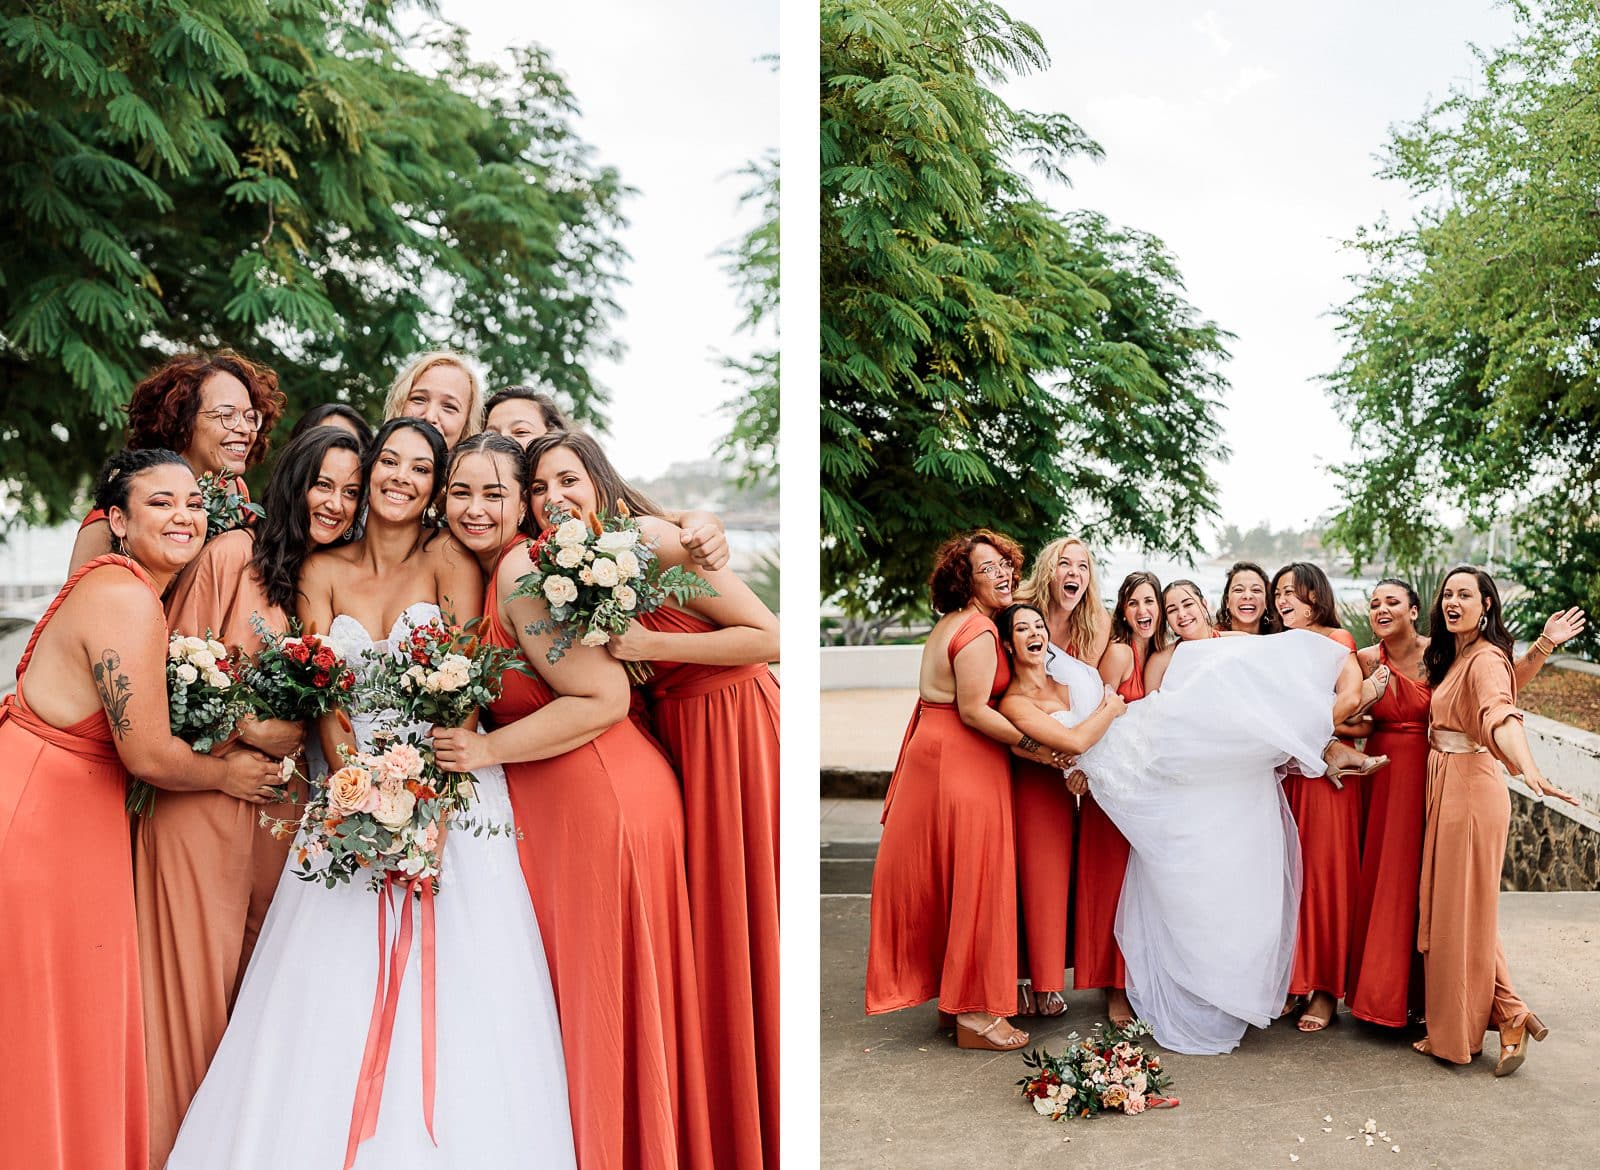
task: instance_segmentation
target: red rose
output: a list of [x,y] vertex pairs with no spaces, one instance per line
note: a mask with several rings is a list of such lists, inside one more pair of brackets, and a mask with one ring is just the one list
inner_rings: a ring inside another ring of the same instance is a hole
[[310,652],[305,643],[290,643],[286,648],[286,652],[291,659],[302,665],[306,664],[310,657]]
[[326,670],[318,670],[313,679],[313,684],[318,687],[322,687],[328,684],[330,677]]
[[312,658],[315,665],[325,671],[331,669],[335,663],[335,655],[329,647],[319,647]]
[[350,691],[354,685],[355,678],[353,672],[346,672],[340,676],[338,684],[339,688],[345,691]]

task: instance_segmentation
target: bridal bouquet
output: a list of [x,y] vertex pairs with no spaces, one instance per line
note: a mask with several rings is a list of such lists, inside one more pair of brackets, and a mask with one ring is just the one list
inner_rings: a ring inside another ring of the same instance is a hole
[[267,630],[257,614],[252,616],[251,627],[263,641],[261,650],[241,664],[241,674],[250,691],[253,706],[260,716],[295,722],[315,720],[348,703],[356,682],[355,672],[327,641],[314,634],[299,635],[297,622],[286,635]]
[[207,517],[206,540],[225,532],[249,526],[266,514],[260,505],[249,501],[237,487],[239,480],[235,475],[218,472],[208,472],[197,479]]
[[[508,600],[523,596],[542,596],[550,605],[550,618],[530,625],[528,633],[552,632],[555,638],[546,660],[555,664],[576,640],[585,646],[604,646],[613,634],[623,633],[633,619],[660,608],[670,596],[681,603],[693,597],[716,597],[716,590],[697,574],[677,565],[663,570],[654,549],[644,542],[638,525],[619,500],[616,517],[595,516],[587,523],[559,509],[552,514],[553,526],[528,548],[534,568],[521,578]],[[648,662],[627,662],[628,675],[635,684],[647,680],[653,672]]]
[[[221,642],[209,637],[174,635],[169,639],[166,667],[170,732],[190,743],[197,753],[207,753],[233,733],[239,721],[252,712],[249,688],[239,680],[239,661]],[[153,802],[154,789],[144,781],[134,781],[126,801],[130,813],[147,815]]]
[[378,665],[373,679],[386,704],[400,711],[407,721],[450,727],[461,727],[478,708],[487,706],[499,698],[503,673],[520,667],[520,656],[515,650],[484,644],[473,631],[481,618],[458,624],[447,614],[413,628],[399,648],[401,654]]
[[1148,1026],[1137,1019],[1121,1030],[1111,1026],[1094,1038],[1079,1039],[1076,1032],[1068,1037],[1074,1044],[1058,1056],[1036,1050],[1024,1056],[1024,1064],[1035,1072],[1017,1082],[1023,1096],[1032,1103],[1037,1112],[1056,1121],[1064,1117],[1088,1117],[1111,1109],[1135,1115],[1149,1108],[1177,1106],[1178,1099],[1161,1095],[1170,1082],[1158,1056],[1150,1056],[1132,1041],[1149,1034]]

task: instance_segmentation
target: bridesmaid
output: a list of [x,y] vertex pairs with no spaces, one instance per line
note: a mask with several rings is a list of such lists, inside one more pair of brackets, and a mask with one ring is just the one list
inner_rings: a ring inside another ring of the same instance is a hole
[[1039,553],[1026,580],[1017,590],[1017,600],[1034,605],[1045,614],[1052,645],[1096,668],[1110,640],[1110,621],[1098,590],[1094,560],[1086,544],[1078,537],[1064,537],[1051,542]]
[[[150,1166],[164,1167],[184,1116],[218,1046],[291,845],[260,829],[256,806],[215,790],[160,794],[153,814],[139,818],[133,846],[150,1112]],[[359,444],[340,427],[315,428],[285,446],[264,493],[266,516],[254,529],[226,532],[212,539],[178,577],[164,607],[172,632],[215,639],[254,655],[262,646],[251,617],[273,632],[285,633],[293,610],[300,569],[313,550],[342,541],[360,513]],[[299,752],[305,730],[296,722],[248,720],[241,728],[239,740],[275,758]],[[268,808],[275,817],[298,817],[292,804]]]
[[1431,687],[1427,804],[1423,846],[1418,948],[1423,952],[1428,1034],[1414,1045],[1418,1051],[1457,1064],[1471,1063],[1490,1028],[1499,1032],[1500,1048],[1493,1075],[1513,1073],[1525,1061],[1528,1035],[1541,1041],[1549,1030],[1513,991],[1497,925],[1498,896],[1511,807],[1499,764],[1518,774],[1537,797],[1551,796],[1575,804],[1575,798],[1546,781],[1529,749],[1515,698],[1511,637],[1504,625],[1499,593],[1492,578],[1480,569],[1463,565],[1448,572],[1430,610],[1431,640],[1423,655]]
[[1161,603],[1167,626],[1175,636],[1175,640],[1163,646],[1152,648],[1144,665],[1143,692],[1147,695],[1158,690],[1178,645],[1185,641],[1196,641],[1225,636],[1236,636],[1237,632],[1220,631],[1214,626],[1210,612],[1198,585],[1186,578],[1170,582],[1161,594]]
[[728,1103],[714,1134],[714,1162],[724,1167],[778,1166],[778,827],[779,709],[777,683],[767,665],[779,656],[779,621],[732,571],[699,571],[677,539],[678,529],[623,481],[597,442],[585,434],[563,430],[535,439],[527,450],[531,475],[530,505],[538,517],[557,507],[587,521],[624,499],[663,564],[698,572],[718,595],[666,606],[641,617],[607,644],[613,658],[651,663],[654,673],[646,685],[653,727],[681,776],[685,809],[690,912],[707,1048],[720,1054],[707,1065],[710,1098]]
[[[1074,986],[1079,989],[1105,988],[1107,1016],[1119,1028],[1133,1021],[1133,1012],[1125,991],[1125,966],[1113,932],[1129,848],[1126,840],[1089,793],[1081,797],[1075,890]],[[1152,653],[1159,653],[1166,645],[1166,622],[1161,609],[1160,581],[1148,570],[1129,573],[1119,588],[1112,616],[1111,641],[1100,663],[1100,676],[1128,704],[1145,697],[1144,669]]]
[[550,395],[526,386],[512,386],[497,391],[488,399],[483,411],[483,428],[510,438],[525,449],[536,438],[549,432],[571,430],[572,426]]
[[384,422],[400,416],[417,418],[431,423],[445,439],[447,450],[463,439],[482,430],[483,392],[479,375],[464,356],[447,351],[428,351],[413,357],[397,375],[386,396],[383,414]]
[[[249,497],[241,475],[261,462],[269,448],[269,435],[286,404],[274,372],[227,349],[214,354],[192,353],[177,354],[135,386],[128,408],[127,448],[135,450],[168,449],[179,453],[196,476],[223,471],[235,477],[238,490]],[[104,509],[95,508],[84,517],[71,555],[69,572],[112,549],[112,536]]]
[[1284,627],[1270,601],[1267,576],[1260,566],[1252,562],[1241,561],[1234,564],[1226,576],[1217,625],[1219,630],[1251,634],[1269,634],[1278,632]]
[[1016,1000],[1016,860],[1008,747],[1039,748],[993,708],[1010,679],[992,616],[1011,602],[1012,584],[1024,562],[1014,541],[986,528],[947,539],[936,555],[930,582],[932,606],[941,615],[925,644],[921,660],[918,704],[908,727],[885,802],[883,834],[874,869],[865,1007],[869,1015],[910,1007],[937,996],[941,1012],[954,1015],[959,1047],[1004,1051],[1022,1050],[1029,1037],[1006,1020]]
[[361,450],[370,445],[374,432],[372,427],[356,409],[344,403],[333,402],[319,405],[307,410],[295,423],[288,438],[291,442],[309,430],[319,427],[335,427],[343,429],[357,439]]
[[542,597],[505,600],[528,569],[529,542],[518,533],[529,514],[526,458],[518,444],[497,434],[483,434],[460,442],[449,461],[445,511],[450,528],[490,575],[482,626],[484,643],[520,650],[532,675],[507,671],[502,697],[489,709],[494,731],[435,730],[434,743],[442,766],[466,771],[504,763],[517,826],[519,856],[541,929],[559,1007],[578,1163],[585,1170],[712,1165],[711,1130],[684,858],[684,818],[678,780],[659,748],[627,717],[630,691],[623,665],[599,647],[571,646],[555,664],[546,659],[553,637],[527,631],[550,614]]
[[[1299,834],[1303,871],[1300,923],[1285,1013],[1292,1010],[1298,997],[1310,997],[1297,1023],[1301,1032],[1319,1032],[1335,1018],[1337,1002],[1345,996],[1357,891],[1360,879],[1361,795],[1358,785],[1341,786],[1336,777],[1306,777],[1290,772],[1283,784]],[[1331,584],[1318,566],[1298,561],[1279,570],[1270,582],[1274,605],[1286,629],[1306,629],[1326,636],[1352,651],[1340,689],[1346,691],[1351,671],[1359,681],[1354,639],[1339,623]],[[1377,701],[1387,685],[1389,670],[1381,667],[1359,687],[1360,696],[1334,712],[1336,725],[1364,712],[1358,707]]]
[[206,520],[194,474],[179,456],[161,448],[115,454],[101,474],[95,502],[119,551],[93,558],[75,570],[35,628],[17,669],[18,686],[0,709],[0,881],[0,971],[6,972],[6,994],[0,998],[0,1065],[12,1073],[0,1098],[0,1133],[5,1134],[5,1164],[35,1170],[147,1170],[147,1115],[138,954],[125,796],[130,772],[165,790],[221,789],[231,799],[260,802],[278,777],[276,763],[250,750],[221,759],[199,754],[169,732],[165,675],[167,631],[158,595],[201,547]]

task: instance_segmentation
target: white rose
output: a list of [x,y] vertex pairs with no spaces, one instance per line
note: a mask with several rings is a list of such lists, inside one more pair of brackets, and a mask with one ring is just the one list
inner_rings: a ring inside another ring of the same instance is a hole
[[635,553],[629,550],[624,550],[617,554],[615,561],[621,578],[625,580],[635,579],[642,575],[642,569],[638,558]]
[[215,656],[219,659],[227,657],[227,647],[222,643],[210,638],[207,642],[207,649]]
[[610,634],[603,629],[593,628],[584,634],[581,640],[582,645],[590,647],[606,645],[610,639]]
[[586,524],[580,519],[574,518],[564,522],[557,527],[553,539],[555,544],[561,548],[573,547],[580,548],[586,543],[589,535],[589,530]]
[[182,639],[186,652],[191,653],[207,650],[207,645],[206,640],[198,637],[189,636]]
[[186,650],[185,640],[181,637],[175,637],[169,641],[168,658],[175,661],[183,659]]
[[575,547],[565,547],[559,549],[556,555],[556,563],[563,568],[575,568],[583,562],[583,549]]
[[206,680],[209,685],[218,689],[226,689],[230,684],[229,678],[224,674],[219,671],[213,670],[206,671]]
[[597,547],[601,552],[615,553],[634,548],[637,542],[637,533],[632,530],[605,531],[597,540]]
[[551,575],[544,580],[543,587],[543,592],[547,600],[553,605],[560,606],[578,599],[578,588],[569,578],[557,575]]
[[399,832],[409,821],[415,808],[416,798],[409,792],[402,789],[396,792],[380,792],[376,810],[372,814],[375,820],[392,831]]
[[423,681],[423,689],[429,693],[437,693],[443,689],[442,681],[443,677],[440,672],[434,671],[428,673]]
[[592,571],[595,583],[605,588],[613,587],[619,583],[621,579],[615,562],[606,558],[599,558],[592,564]]
[[200,649],[189,654],[188,661],[202,670],[210,670],[215,667],[218,658],[206,649]]
[[176,676],[180,681],[186,685],[190,685],[196,682],[198,676],[198,672],[194,666],[185,663],[178,666],[175,671]]
[[580,582],[585,585],[593,585],[595,582],[593,571],[586,567],[580,571],[579,576]]
[[439,669],[444,673],[454,675],[458,674],[463,678],[467,677],[470,670],[470,660],[461,654],[448,654],[439,665]]
[[637,604],[637,594],[633,588],[624,584],[619,584],[612,591],[612,598],[623,611],[632,611]]

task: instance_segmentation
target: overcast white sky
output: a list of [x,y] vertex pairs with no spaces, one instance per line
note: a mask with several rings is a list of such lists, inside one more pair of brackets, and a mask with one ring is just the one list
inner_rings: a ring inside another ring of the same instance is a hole
[[1231,383],[1224,420],[1233,458],[1215,470],[1224,521],[1246,527],[1265,520],[1277,528],[1306,525],[1339,501],[1326,467],[1350,456],[1349,438],[1316,378],[1335,367],[1340,350],[1328,310],[1348,298],[1347,276],[1358,260],[1339,245],[1386,210],[1397,220],[1408,214],[1405,188],[1374,176],[1388,126],[1420,115],[1428,101],[1477,76],[1468,42],[1489,46],[1509,41],[1514,28],[1510,13],[1483,0],[1358,0],[1312,7],[1257,0],[1196,4],[1165,0],[1123,5],[1054,0],[1006,0],[1007,11],[1037,28],[1052,56],[1053,67],[1003,90],[1014,106],[1067,112],[1106,149],[1105,161],[1077,165],[1072,188],[1043,192],[1058,207],[1083,206],[1159,236],[1176,255],[1192,304],[1238,337],[1225,372]]
[[580,104],[577,133],[639,193],[623,205],[629,224],[620,238],[632,257],[623,270],[629,282],[617,295],[625,314],[614,326],[627,348],[621,360],[594,362],[593,373],[612,392],[610,454],[626,475],[647,479],[675,461],[705,457],[730,424],[716,408],[734,392],[715,363],[715,353],[746,354],[754,347],[751,335],[734,333],[742,316],[717,253],[756,221],[755,209],[738,206],[747,181],[733,172],[778,144],[777,77],[761,57],[778,53],[777,0],[696,0],[684,5],[636,0],[593,0],[586,4],[528,0],[515,4],[485,0],[442,0],[440,16],[469,30],[475,57],[489,57],[511,44],[539,43],[548,49]]

